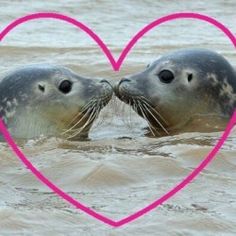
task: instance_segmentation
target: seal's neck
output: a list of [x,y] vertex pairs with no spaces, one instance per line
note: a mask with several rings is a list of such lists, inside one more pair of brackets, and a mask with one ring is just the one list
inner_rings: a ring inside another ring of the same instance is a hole
[[55,126],[53,123],[49,122],[41,117],[39,113],[34,113],[24,112],[24,114],[22,113],[16,117],[11,121],[7,122],[7,126],[9,131],[12,136],[12,137],[22,139],[30,139],[42,136],[57,136],[59,135],[59,131]]

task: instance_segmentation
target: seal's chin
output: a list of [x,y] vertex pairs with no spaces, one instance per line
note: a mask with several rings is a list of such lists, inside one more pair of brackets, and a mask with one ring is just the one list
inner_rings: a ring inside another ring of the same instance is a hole
[[127,83],[122,81],[122,83],[118,83],[114,88],[115,95],[122,101],[131,106],[136,113],[147,121],[149,127],[152,135],[155,136],[159,136],[168,135],[169,133],[167,129],[168,125],[168,123],[163,117],[157,110],[148,98],[139,91],[129,87]]

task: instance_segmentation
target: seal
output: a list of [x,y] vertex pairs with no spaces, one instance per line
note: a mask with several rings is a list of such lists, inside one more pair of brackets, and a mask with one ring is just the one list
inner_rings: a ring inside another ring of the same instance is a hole
[[113,92],[112,87],[107,80],[102,80],[87,78],[78,75],[72,71],[62,66],[45,64],[39,64],[35,65],[31,65],[20,68],[8,74],[0,80],[0,115],[7,127],[9,131],[14,138],[25,139],[29,139],[38,137],[42,135],[47,137],[51,136],[58,137],[62,137],[68,139],[76,139],[86,138],[94,120],[98,117],[100,110],[108,103],[112,96]]
[[151,64],[142,72],[121,79],[114,89],[116,95],[119,99],[128,104],[142,117],[147,120],[151,131],[153,135],[161,135],[176,134],[182,132],[186,132],[199,131],[199,132],[220,130],[224,129],[224,126],[233,112],[236,106],[236,71],[224,57],[214,51],[203,49],[181,49],[165,55],[164,55]]

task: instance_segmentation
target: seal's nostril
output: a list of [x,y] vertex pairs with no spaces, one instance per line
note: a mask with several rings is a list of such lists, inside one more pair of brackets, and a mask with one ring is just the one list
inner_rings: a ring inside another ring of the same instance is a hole
[[103,79],[99,82],[102,83],[109,83],[107,80]]
[[124,78],[120,80],[119,85],[124,82],[130,82],[131,80],[127,78]]
[[130,82],[131,80],[127,78],[125,78],[120,81],[122,82]]

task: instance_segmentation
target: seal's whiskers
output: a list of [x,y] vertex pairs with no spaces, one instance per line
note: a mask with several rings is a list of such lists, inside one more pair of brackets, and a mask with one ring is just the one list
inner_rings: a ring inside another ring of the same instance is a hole
[[160,113],[155,109],[146,101],[144,97],[141,97],[141,102],[147,106],[150,108],[148,109],[151,109],[154,113],[155,114],[161,119],[162,119],[163,122],[167,125],[168,125],[168,123]]
[[[97,112],[98,114],[96,114],[96,119],[98,116],[98,115],[101,110],[102,109],[104,108],[106,104],[105,103],[103,99],[101,97],[97,102]],[[104,120],[104,116],[100,116],[98,120],[93,127],[93,129],[98,127],[102,125],[103,124],[105,119]]]
[[132,108],[131,103],[132,105],[130,98],[127,102],[128,106],[129,105],[127,108],[127,105],[125,105],[126,107],[125,106],[123,110],[125,113],[125,109],[128,108],[128,109],[127,111],[127,115],[125,115],[125,119],[123,119],[123,121],[128,128],[130,129],[134,128],[132,126],[132,122],[131,117],[132,119],[132,115],[131,111],[132,113]]
[[136,105],[134,109],[136,109],[136,110],[138,114],[138,107],[140,111],[141,112],[143,117],[147,122],[151,132],[153,135],[154,136],[156,136],[155,131],[158,133],[159,133],[151,124],[148,119],[144,111],[142,104],[139,100],[135,99],[137,100],[133,100],[134,104]]
[[[70,122],[68,125],[69,126],[70,126],[78,119],[80,115],[84,113],[86,111],[87,114],[89,111],[89,110],[95,102],[96,101],[92,100],[90,101],[85,105],[83,106],[80,112],[78,112]],[[83,117],[85,117],[84,115],[81,119],[81,121]],[[75,123],[78,124],[78,122]],[[73,126],[72,128],[74,128]]]
[[[87,116],[93,109],[93,107],[89,107],[91,108],[88,108],[85,114],[73,125],[69,128],[63,132],[61,133],[64,134],[65,134],[73,130],[74,130],[74,128],[80,124]],[[78,112],[80,113],[76,115],[76,119],[77,118],[81,115],[81,112]],[[70,124],[73,124],[73,122],[70,122]],[[75,121],[75,119],[72,120]]]
[[81,133],[87,126],[91,124],[98,115],[98,111],[96,109],[94,105],[92,111],[87,120],[85,124],[81,127],[77,129],[72,129],[69,131],[74,132],[66,137],[68,138],[66,139],[70,139],[75,137]]
[[155,120],[161,128],[162,128],[165,133],[169,135],[169,133],[165,127],[163,125],[152,112],[145,104],[142,104],[144,108]]
[[[97,102],[96,106],[93,108],[97,111],[96,112],[94,120],[97,119],[100,112],[103,107],[105,106],[102,99],[99,99]],[[97,128],[96,127],[101,125],[103,123],[104,119],[103,117],[100,117],[100,119],[98,123],[97,122],[95,126],[93,126],[93,128]]]

